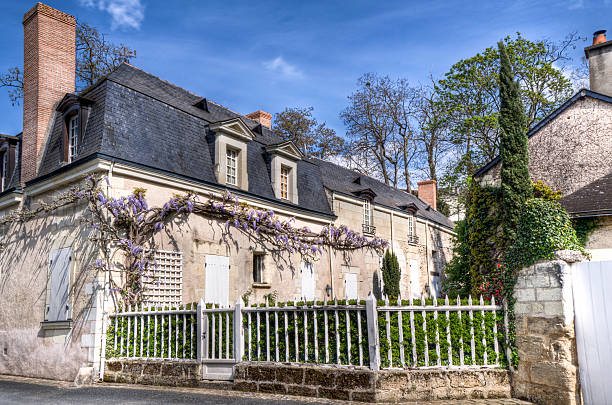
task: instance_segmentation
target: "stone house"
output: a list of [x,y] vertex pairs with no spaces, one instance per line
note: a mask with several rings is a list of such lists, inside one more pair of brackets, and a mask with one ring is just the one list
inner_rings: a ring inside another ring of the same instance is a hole
[[[599,226],[590,236],[587,247],[594,260],[612,260],[612,187],[612,67],[612,41],[606,41],[605,31],[598,31],[594,34],[593,45],[585,48],[585,54],[589,62],[590,90],[582,89],[529,131],[529,171],[533,181],[541,181],[549,186],[562,192],[561,204],[565,207],[573,218],[599,218]],[[501,164],[499,156],[477,171],[474,176],[483,184],[498,185],[500,181],[500,172]]]
[[[38,2],[24,17],[24,67],[23,132],[17,136],[0,136],[0,217],[22,208],[34,208],[52,200],[91,173],[107,177],[106,194],[113,197],[127,196],[136,188],[145,188],[150,206],[162,206],[173,194],[193,192],[202,198],[229,190],[245,202],[295,220],[297,225],[317,230],[332,222],[388,241],[400,260],[402,295],[436,294],[445,263],[450,259],[453,223],[436,210],[436,182],[419,184],[420,198],[334,164],[303,155],[292,143],[281,140],[271,130],[271,115],[262,111],[241,115],[125,63],[91,87],[75,95],[75,18]],[[90,266],[101,254],[89,238],[93,231],[80,222],[87,210],[86,204],[73,204],[23,222],[1,226],[0,287],[0,373],[70,380],[80,372],[99,368],[103,342],[102,325],[113,304],[109,296],[107,275]],[[278,257],[267,253],[265,244],[256,243],[235,229],[226,230],[223,223],[192,215],[186,223],[166,229],[155,241],[154,257],[160,268],[156,276],[162,288],[151,287],[147,294],[148,303],[175,305],[203,300],[227,306],[246,294],[256,302],[271,294],[281,300],[365,297],[371,291],[380,291],[380,255],[374,251],[359,250],[350,254],[327,250],[314,262],[304,262],[297,254]]]

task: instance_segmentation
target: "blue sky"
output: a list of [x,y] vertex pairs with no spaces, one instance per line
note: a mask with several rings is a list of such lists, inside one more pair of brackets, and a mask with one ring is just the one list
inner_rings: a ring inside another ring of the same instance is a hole
[[[549,38],[557,41],[574,30],[587,39],[573,52],[577,63],[594,30],[609,29],[612,33],[612,0],[511,1],[364,1],[193,1],[115,0],[48,0],[47,4],[76,16],[103,31],[111,41],[125,43],[138,51],[133,65],[238,112],[247,113],[261,109],[275,114],[288,106],[314,106],[316,118],[344,134],[344,126],[339,116],[360,75],[369,72],[405,77],[415,83],[426,82],[429,75],[442,76],[455,61],[472,56],[507,35],[519,31],[529,39]],[[22,64],[23,52],[22,16],[35,2],[3,0],[0,16],[0,71]],[[12,107],[4,89],[0,89],[0,133],[16,134],[21,130],[21,107]]]

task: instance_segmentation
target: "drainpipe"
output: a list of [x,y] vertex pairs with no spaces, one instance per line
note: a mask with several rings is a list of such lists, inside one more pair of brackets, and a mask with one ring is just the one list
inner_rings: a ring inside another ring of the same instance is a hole
[[[106,327],[106,321],[108,314],[106,309],[107,297],[107,289],[110,282],[109,268],[109,263],[107,263],[107,271],[104,272],[104,278],[102,302],[102,332],[100,340],[100,356],[99,377],[102,381],[104,376],[105,359]],[[113,172],[115,162],[112,161],[108,172],[108,182],[106,188],[106,193],[109,198],[111,195],[111,188]],[[109,255],[109,250],[110,248],[107,244],[106,248],[107,252],[107,258]]]
[[431,297],[432,293],[430,282],[430,257],[429,236],[429,226],[428,222],[425,222],[425,235],[426,261],[427,283],[427,288],[430,295]]
[[391,242],[391,252],[395,251],[394,250],[393,246],[394,242],[394,214],[392,211],[390,214],[390,224]]

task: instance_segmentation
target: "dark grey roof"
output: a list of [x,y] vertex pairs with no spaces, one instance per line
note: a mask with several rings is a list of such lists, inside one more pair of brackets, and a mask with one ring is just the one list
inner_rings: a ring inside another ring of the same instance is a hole
[[579,189],[573,193],[562,198],[559,201],[564,208],[571,214],[579,216],[595,216],[603,214],[612,215],[612,173],[607,174],[609,175],[604,176],[593,182]]
[[[261,198],[289,204],[275,198],[270,179],[270,162],[265,147],[283,140],[257,122],[203,98],[127,64],[124,64],[97,84],[80,94],[92,102],[86,129],[83,134],[77,161],[70,165],[98,156],[108,157],[174,175],[209,184],[217,184],[213,169],[214,155],[214,138],[210,136],[209,124],[238,117],[254,132],[255,140],[247,144],[247,159],[249,178],[249,194]],[[304,158],[297,163],[299,208],[333,216],[325,191],[325,187],[342,192],[351,192],[342,181],[343,168],[317,159]],[[405,193],[368,178],[377,195],[375,202],[395,208],[413,202],[418,206],[418,215],[452,228],[453,223],[416,197]],[[57,117],[44,151],[38,178],[34,182],[53,175],[62,168],[63,123]]]
[[[529,138],[536,134],[539,130],[578,100],[585,97],[589,97],[600,100],[605,102],[612,103],[612,97],[585,89],[581,89],[572,97],[542,120],[537,123],[527,134]],[[500,162],[500,157],[498,156],[475,172],[474,177],[480,177],[493,167]]]
[[453,228],[455,224],[442,214],[434,209],[425,202],[412,194],[387,185],[375,179],[333,163],[324,160],[309,158],[319,166],[322,176],[324,186],[329,189],[338,192],[350,195],[356,195],[368,189],[376,194],[372,202],[392,208],[400,210],[413,203],[417,209],[416,215],[448,227]]

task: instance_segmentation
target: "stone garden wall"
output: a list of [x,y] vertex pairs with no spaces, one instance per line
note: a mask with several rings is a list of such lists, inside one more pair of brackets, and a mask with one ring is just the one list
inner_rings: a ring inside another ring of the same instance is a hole
[[516,341],[520,361],[517,369],[512,376],[513,397],[529,400],[541,405],[581,404],[578,374],[578,361],[576,347],[572,290],[570,268],[570,263],[580,261],[582,257],[571,252],[558,252],[558,260],[537,263],[519,272],[518,282],[515,289]]
[[[242,391],[273,393],[369,402],[386,402],[483,398],[509,398],[511,394],[509,372],[500,369],[448,370],[386,370],[377,372],[367,369],[325,366],[297,365],[245,362],[235,365],[235,383],[219,382],[214,388],[229,388]],[[108,360],[106,364],[104,381],[107,382],[194,387],[211,387],[210,382],[202,381],[201,366],[197,361],[137,360]]]

